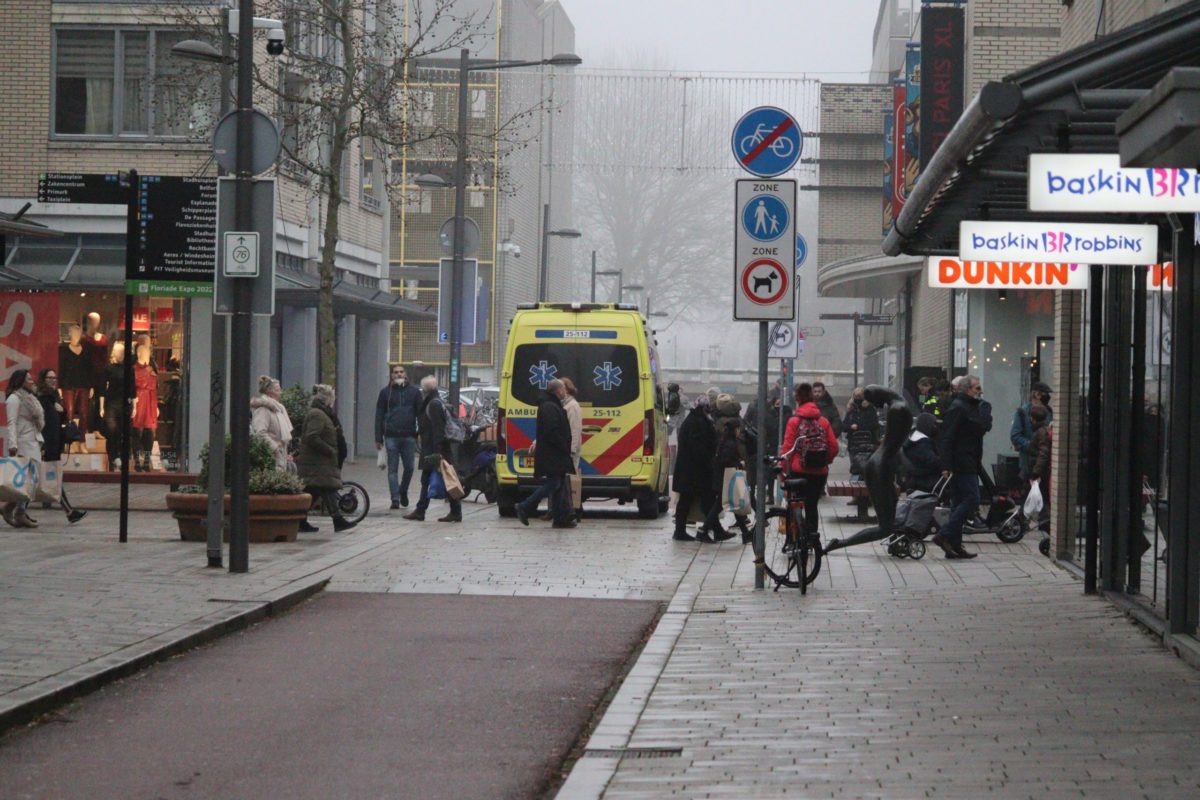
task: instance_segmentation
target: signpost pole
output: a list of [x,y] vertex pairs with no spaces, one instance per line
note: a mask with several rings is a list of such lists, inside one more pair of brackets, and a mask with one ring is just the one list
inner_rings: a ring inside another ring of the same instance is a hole
[[[755,516],[754,541],[755,565],[755,589],[763,589],[765,578],[764,568],[765,550],[765,515],[767,507],[766,490],[766,474],[764,426],[757,437],[756,458],[756,481],[755,496],[758,506]],[[759,325],[759,342],[757,406],[760,411],[760,419],[765,420],[768,371],[768,351],[769,347],[768,332],[769,323],[763,320]]]
[[596,297],[596,250],[591,250],[591,272],[590,295],[590,302],[595,303]]
[[[230,341],[237,344],[230,349],[230,427],[231,437],[230,460],[230,531],[229,572],[240,573],[248,572],[249,476],[249,390],[250,376],[251,306],[252,282],[238,279],[233,285],[233,310]],[[253,231],[252,200],[252,139],[251,118],[253,106],[253,0],[239,0],[237,103],[238,108],[235,213],[237,231]]]
[[[133,329],[134,295],[126,285],[124,332],[124,360],[123,364],[124,382],[124,404],[121,410],[121,445],[120,449],[121,467],[119,526],[119,542],[124,543],[128,542],[130,434],[134,377],[133,372]],[[140,259],[141,226],[139,214],[140,180],[136,169],[128,172],[128,194],[126,260],[126,275],[135,275]]]
[[853,318],[853,374],[851,391],[858,387],[858,364],[859,342],[859,315],[855,314]]

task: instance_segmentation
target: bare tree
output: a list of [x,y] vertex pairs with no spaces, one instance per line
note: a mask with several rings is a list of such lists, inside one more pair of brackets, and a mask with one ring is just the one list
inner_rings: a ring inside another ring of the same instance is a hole
[[[372,191],[393,191],[386,166],[405,153],[439,160],[454,152],[456,133],[445,114],[434,114],[437,94],[422,88],[427,78],[417,77],[430,67],[448,66],[461,48],[470,48],[491,38],[491,10],[459,0],[257,0],[256,15],[284,21],[287,49],[277,60],[255,56],[255,82],[258,101],[270,104],[282,130],[281,173],[301,183],[319,205],[320,248],[317,326],[321,382],[335,384],[337,355],[333,305],[337,245],[342,234],[342,204],[350,199],[349,168],[356,154],[372,167]],[[176,5],[175,20],[219,47],[221,33],[213,6]],[[469,134],[520,146],[521,121],[533,115],[530,109],[504,121],[497,130],[472,129]]]

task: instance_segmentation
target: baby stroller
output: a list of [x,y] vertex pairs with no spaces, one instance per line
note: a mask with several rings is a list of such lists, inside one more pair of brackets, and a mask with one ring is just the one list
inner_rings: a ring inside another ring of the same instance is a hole
[[939,480],[933,492],[911,491],[897,503],[894,523],[891,535],[885,541],[887,552],[894,557],[918,560],[924,557],[926,550],[925,538],[938,529],[934,514],[941,500],[941,495],[948,481],[944,478]]

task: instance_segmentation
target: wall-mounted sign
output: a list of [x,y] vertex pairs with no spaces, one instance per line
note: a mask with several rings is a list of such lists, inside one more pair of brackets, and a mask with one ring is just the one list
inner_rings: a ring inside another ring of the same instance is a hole
[[1158,228],[1152,225],[1131,225],[1091,223],[963,221],[960,225],[960,258],[965,261],[1033,261],[1063,263],[1150,265],[1158,261]]
[[964,90],[964,66],[965,20],[963,6],[931,6],[923,4],[921,11],[921,112],[919,132],[919,155],[921,170],[926,167],[963,112]]
[[1122,169],[1117,154],[1034,154],[1029,157],[1028,206],[1033,211],[1093,212],[1200,212],[1200,170],[1164,168]]
[[927,261],[927,279],[929,287],[938,288],[986,289],[1042,289],[1085,290],[1089,288],[1090,266],[1081,264],[1034,262],[963,261],[947,257],[930,257]]

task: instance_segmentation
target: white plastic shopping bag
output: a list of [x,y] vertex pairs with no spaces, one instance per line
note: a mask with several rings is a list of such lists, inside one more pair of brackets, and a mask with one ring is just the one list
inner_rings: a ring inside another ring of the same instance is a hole
[[724,509],[740,516],[748,515],[750,509],[750,498],[746,474],[744,470],[726,467],[723,478],[723,501]]
[[1043,498],[1040,489],[1039,483],[1035,481],[1031,484],[1031,489],[1024,503],[1023,512],[1027,519],[1036,520],[1044,506]]

